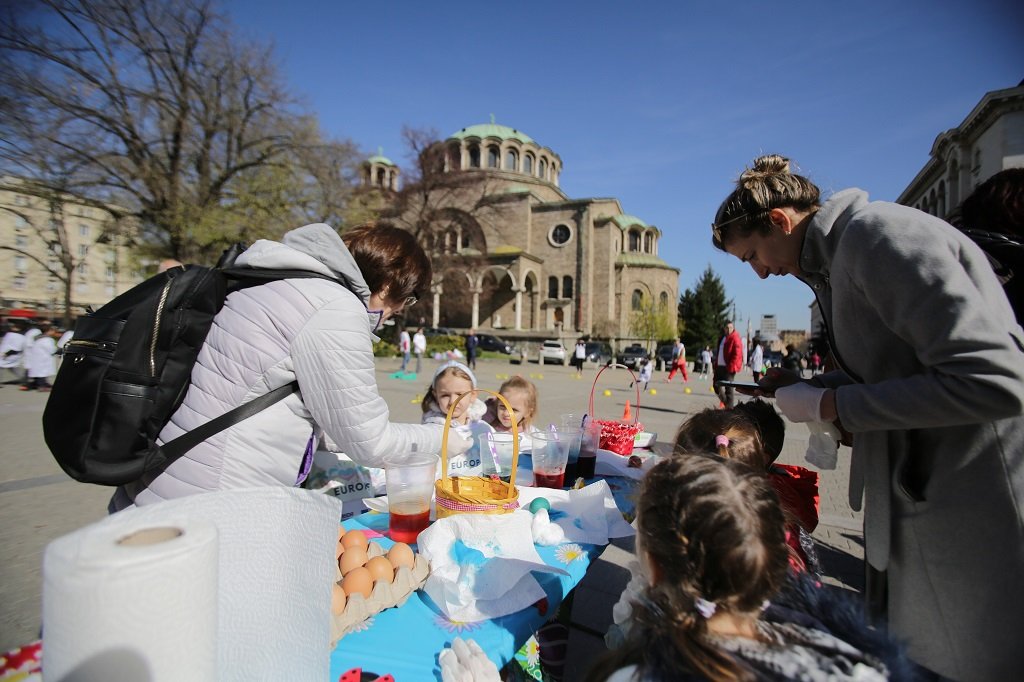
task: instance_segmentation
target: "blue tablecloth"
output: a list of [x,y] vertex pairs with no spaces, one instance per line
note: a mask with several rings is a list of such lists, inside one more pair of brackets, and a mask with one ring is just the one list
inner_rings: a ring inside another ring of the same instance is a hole
[[[342,673],[355,667],[381,675],[391,673],[398,682],[441,679],[436,655],[458,637],[474,639],[500,668],[510,661],[534,631],[551,617],[565,598],[582,579],[590,563],[598,558],[606,547],[577,543],[568,543],[552,547],[537,546],[537,551],[546,563],[568,571],[568,576],[533,573],[547,595],[547,601],[498,619],[473,623],[450,621],[422,590],[415,592],[402,607],[388,609],[368,619],[359,631],[344,635],[331,655],[331,680],[337,680]],[[346,529],[357,528],[365,531],[386,550],[394,543],[386,537],[389,518],[387,514],[367,513],[348,519],[342,524]],[[635,512],[635,497],[639,482],[625,477],[602,477],[608,484],[617,505],[627,519],[632,519]],[[521,485],[532,484],[532,459],[528,453],[521,453],[517,481]]]
[[[567,595],[582,579],[589,564],[601,554],[605,546],[568,543],[553,547],[536,547],[544,562],[568,571],[568,576],[533,573],[547,595],[546,600],[513,614],[493,620],[470,623],[449,620],[422,590],[415,592],[403,606],[384,610],[365,621],[359,630],[344,635],[331,655],[331,680],[337,680],[341,674],[354,667],[380,675],[391,674],[400,682],[441,679],[436,655],[458,637],[475,639],[501,669],[536,629],[550,618]],[[389,518],[387,514],[367,513],[346,520],[342,525],[347,529],[358,528],[386,549],[394,543],[386,537]]]

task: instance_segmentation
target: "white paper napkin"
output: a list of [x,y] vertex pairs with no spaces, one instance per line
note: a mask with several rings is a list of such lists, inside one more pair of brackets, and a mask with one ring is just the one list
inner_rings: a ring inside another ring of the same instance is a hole
[[642,466],[638,468],[628,466],[629,457],[620,455],[607,450],[599,449],[597,455],[597,459],[595,467],[595,475],[602,476],[622,476],[637,480],[641,480],[649,469],[653,467],[661,458],[657,454],[636,452],[633,453],[642,459]]
[[635,530],[623,519],[606,481],[600,480],[578,490],[559,490],[544,488],[520,488],[519,500],[521,507],[527,508],[532,500],[539,497],[547,499],[551,506],[550,520],[564,531],[566,542],[580,542],[590,544],[607,544],[610,538],[634,536]]
[[425,591],[450,619],[469,622],[491,619],[519,611],[546,596],[530,571],[566,574],[564,570],[547,565],[536,551],[531,532],[532,515],[524,510],[509,514],[499,515],[462,514],[438,520],[418,537],[418,551],[430,562],[431,572],[424,587]]

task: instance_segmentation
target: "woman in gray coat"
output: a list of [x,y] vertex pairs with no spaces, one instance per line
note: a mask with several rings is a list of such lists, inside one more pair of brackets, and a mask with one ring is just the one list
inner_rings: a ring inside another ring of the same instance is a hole
[[879,607],[894,634],[907,640],[912,658],[949,679],[1009,680],[1024,668],[1024,484],[1024,335],[984,254],[972,241],[939,219],[905,206],[870,201],[860,189],[843,190],[821,203],[818,188],[806,178],[790,173],[788,160],[777,155],[757,158],[719,209],[712,228],[714,245],[750,264],[759,277],[793,275],[812,287],[826,323],[839,370],[803,381],[774,369],[760,384],[774,390],[780,410],[792,421],[833,421],[854,436],[849,501],[857,509],[864,494],[866,561],[885,581],[869,582],[869,601]]

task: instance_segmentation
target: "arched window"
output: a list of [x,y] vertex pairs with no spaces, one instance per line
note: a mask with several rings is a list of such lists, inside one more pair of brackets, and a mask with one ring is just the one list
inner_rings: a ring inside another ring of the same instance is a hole
[[643,304],[643,300],[644,296],[642,291],[638,289],[635,289],[632,294],[631,307],[633,311],[640,311]]
[[487,150],[487,162],[488,168],[494,168],[496,169],[500,167],[500,152],[498,148],[494,146],[489,146]]
[[481,163],[480,148],[476,145],[474,145],[469,148],[469,164],[470,168],[481,168]]
[[550,276],[548,279],[548,298],[558,298],[558,292],[559,282],[557,276]]
[[629,231],[629,252],[638,252],[640,249],[640,233],[637,231]]
[[660,294],[659,301],[660,305],[667,310],[669,303],[669,296],[667,292],[663,292]]
[[376,184],[382,187],[386,186],[385,185],[385,172],[383,168],[378,168],[376,178]]
[[949,184],[950,188],[949,197],[949,206],[955,207],[959,205],[960,170],[958,161],[955,158],[950,161],[949,170]]
[[466,249],[470,247],[470,237],[468,233],[463,233],[461,236],[461,248]]
[[532,154],[525,154],[523,160],[523,167],[522,172],[529,175],[533,175],[533,164],[534,160]]
[[546,179],[547,175],[547,160],[542,158],[539,162],[539,170],[538,174],[542,179]]
[[945,181],[940,181],[938,192],[938,217],[945,219],[948,211],[948,206],[946,202],[946,186]]
[[934,187],[929,194],[929,212],[933,215],[938,215],[936,194]]
[[649,232],[644,235],[644,247],[643,249],[644,253],[653,253],[653,243],[652,236]]
[[517,170],[518,164],[518,153],[514,150],[507,150],[505,158],[505,170],[513,171]]
[[562,298],[571,299],[573,296],[573,278],[570,276],[564,276],[562,280]]
[[461,170],[461,149],[457,146],[450,146],[448,153],[448,168],[451,170]]

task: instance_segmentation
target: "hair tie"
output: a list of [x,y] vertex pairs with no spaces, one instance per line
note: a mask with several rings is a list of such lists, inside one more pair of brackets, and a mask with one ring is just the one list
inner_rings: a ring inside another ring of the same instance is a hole
[[715,441],[716,447],[728,447],[730,443],[730,439],[724,435],[717,435]]
[[715,613],[717,608],[715,603],[704,599],[700,597],[695,599],[695,607],[702,617],[709,620]]

